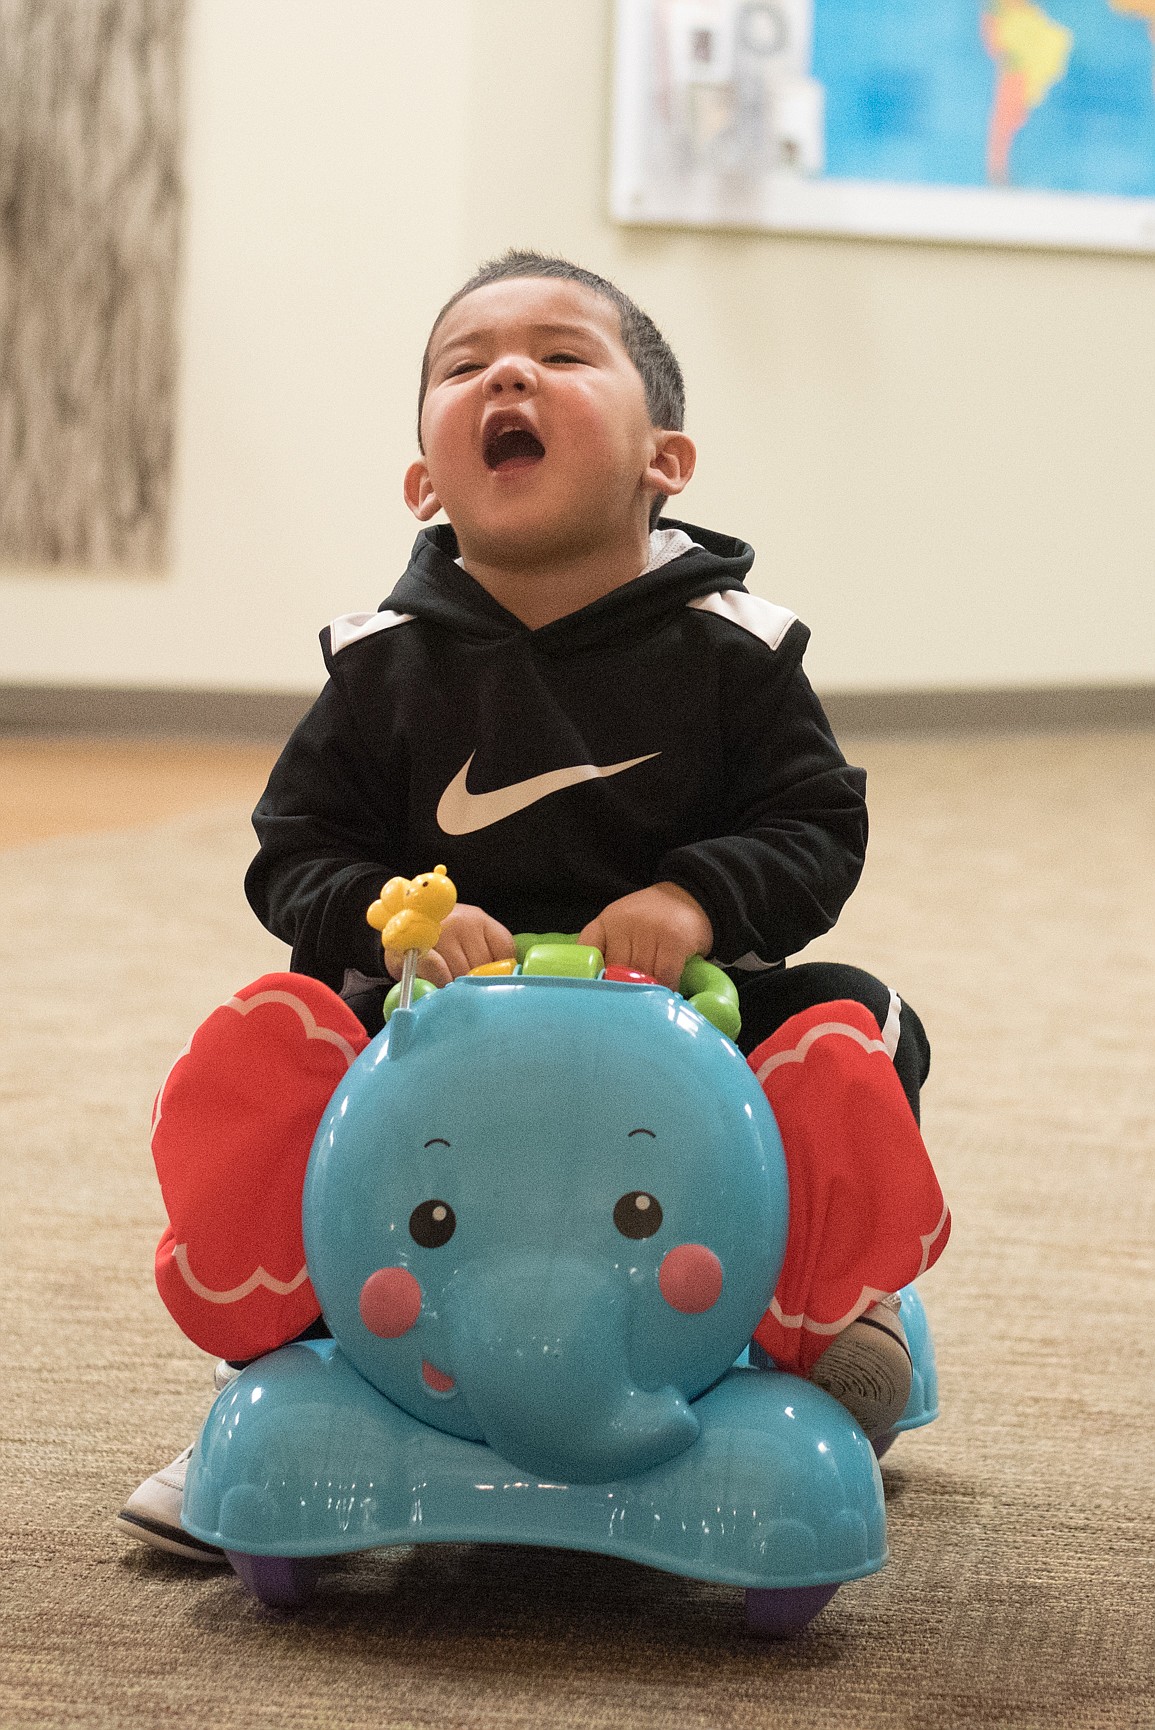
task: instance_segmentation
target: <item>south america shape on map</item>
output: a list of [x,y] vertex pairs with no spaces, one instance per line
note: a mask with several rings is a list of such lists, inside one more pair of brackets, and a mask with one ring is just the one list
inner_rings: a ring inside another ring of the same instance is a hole
[[1144,197],[1155,197],[1155,0],[873,0],[812,0],[812,75],[824,92],[824,171],[829,178]]

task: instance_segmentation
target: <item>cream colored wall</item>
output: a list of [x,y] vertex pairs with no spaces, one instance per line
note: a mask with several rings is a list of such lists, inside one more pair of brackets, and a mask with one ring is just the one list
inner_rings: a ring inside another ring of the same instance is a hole
[[193,0],[179,496],[171,573],[154,581],[0,575],[0,680],[293,689],[317,684],[316,628],[335,612],[378,604],[404,559],[414,528],[398,499],[399,476],[412,452],[412,395],[429,314],[478,259],[514,243],[564,251],[620,280],[656,317],[684,360],[701,469],[681,504],[687,517],[749,537],[759,549],[754,586],[796,607],[814,628],[810,671],[825,690],[1138,681],[1155,678],[1155,260],[623,229],[606,220],[610,0],[309,0]]
[[0,681],[291,689],[315,687],[323,676],[316,632],[334,613],[376,605],[409,549],[412,523],[399,501],[399,476],[412,456],[416,368],[430,315],[459,277],[470,0],[434,0],[422,7],[389,0],[191,0],[187,102],[187,207],[176,507],[170,572],[153,580],[10,574],[0,578]]

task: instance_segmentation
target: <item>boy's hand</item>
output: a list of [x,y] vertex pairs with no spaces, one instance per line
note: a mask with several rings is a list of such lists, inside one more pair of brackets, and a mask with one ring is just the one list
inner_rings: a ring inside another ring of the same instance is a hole
[[713,946],[712,924],[701,906],[689,893],[673,883],[660,883],[614,901],[580,933],[579,942],[601,949],[607,966],[622,966],[647,974],[676,990],[686,962],[692,955],[708,956]]
[[[440,936],[436,949],[427,952],[418,963],[417,974],[438,986],[447,985],[451,980],[489,962],[515,958],[515,945],[511,933],[477,906],[458,903],[442,923]],[[385,950],[384,957],[386,968],[393,979],[400,979],[404,957],[399,951]]]

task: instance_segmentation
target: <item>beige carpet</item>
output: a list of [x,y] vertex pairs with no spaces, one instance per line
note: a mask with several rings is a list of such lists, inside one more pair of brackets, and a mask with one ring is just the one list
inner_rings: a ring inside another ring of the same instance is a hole
[[944,1418],[900,1442],[885,1464],[893,1560],[877,1578],[846,1588],[796,1645],[767,1649],[744,1636],[738,1595],[599,1559],[515,1549],[416,1550],[357,1558],[327,1578],[316,1606],[295,1620],[263,1612],[228,1573],[194,1571],[120,1541],[109,1518],[138,1477],[190,1440],[210,1398],[211,1365],[172,1328],[151,1287],[151,1256],[161,1217],[145,1141],[152,1092],[200,1016],[282,954],[251,922],[239,886],[249,846],[245,809],[229,807],[141,831],[46,841],[0,854],[0,1109],[3,1113],[0,1726],[381,1727],[676,1726],[676,1730],[994,1726],[1155,1726],[1155,1277],[1151,1253],[1155,1214],[1155,736],[865,743],[857,751],[873,775],[874,840],[867,878],[827,951],[881,971],[921,1009],[936,1046],[925,1128],[956,1217],[953,1244],[924,1287],[938,1337]]

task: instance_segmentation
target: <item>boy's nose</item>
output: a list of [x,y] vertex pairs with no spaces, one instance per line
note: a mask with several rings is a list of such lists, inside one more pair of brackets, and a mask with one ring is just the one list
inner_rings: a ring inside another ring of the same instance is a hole
[[507,393],[519,395],[533,393],[536,388],[536,370],[530,362],[523,357],[508,355],[497,360],[490,367],[485,380],[486,395],[497,396]]

